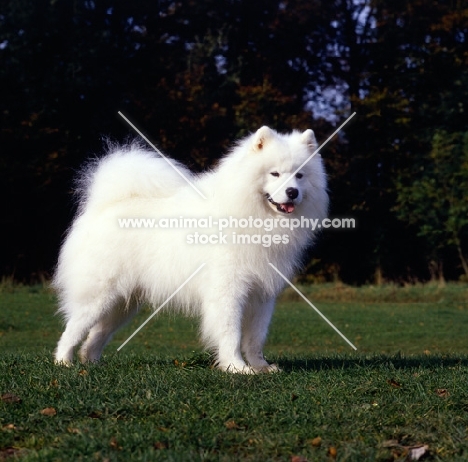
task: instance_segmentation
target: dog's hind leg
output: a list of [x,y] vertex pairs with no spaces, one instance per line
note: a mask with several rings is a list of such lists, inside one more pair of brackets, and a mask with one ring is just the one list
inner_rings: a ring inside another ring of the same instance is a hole
[[104,348],[118,329],[130,321],[137,312],[139,305],[136,303],[128,303],[130,304],[121,303],[103,316],[91,329],[79,352],[80,361],[83,363],[88,362],[98,362]]
[[60,311],[65,314],[66,320],[66,327],[57,345],[54,355],[56,363],[68,364],[73,361],[74,349],[86,336],[107,314],[112,312],[116,307],[119,302],[119,299],[111,295],[105,290],[101,290],[97,296],[92,297],[85,293],[66,294],[66,298],[62,300]]
[[78,345],[93,326],[97,323],[102,312],[97,307],[93,306],[91,307],[79,307],[72,313],[67,322],[66,327],[59,341],[54,354],[56,364],[70,364],[73,360],[74,348]]

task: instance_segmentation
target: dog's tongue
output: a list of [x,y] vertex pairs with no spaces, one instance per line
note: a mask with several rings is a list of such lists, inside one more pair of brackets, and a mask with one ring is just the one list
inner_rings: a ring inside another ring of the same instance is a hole
[[282,203],[284,204],[280,204],[281,209],[285,212],[287,213],[291,213],[293,212],[295,207],[293,203]]

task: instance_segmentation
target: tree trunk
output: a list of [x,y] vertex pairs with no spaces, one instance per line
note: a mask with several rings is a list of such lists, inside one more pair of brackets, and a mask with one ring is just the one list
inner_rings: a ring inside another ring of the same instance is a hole
[[457,249],[462,266],[463,269],[466,277],[468,278],[468,263],[464,256],[459,242],[457,242]]
[[445,286],[445,280],[443,272],[443,264],[441,260],[431,260],[429,263],[429,268],[428,268],[431,276],[430,281],[433,283],[437,283],[441,287]]
[[380,265],[380,264],[376,267],[374,275],[374,284],[378,286],[381,286],[383,282],[383,278],[382,269]]

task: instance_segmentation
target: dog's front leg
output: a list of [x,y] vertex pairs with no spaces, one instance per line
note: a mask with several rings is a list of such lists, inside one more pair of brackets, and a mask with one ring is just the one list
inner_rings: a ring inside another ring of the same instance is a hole
[[263,355],[263,348],[267,335],[275,304],[275,299],[273,298],[263,301],[261,296],[251,296],[248,304],[245,310],[243,322],[242,350],[249,365],[257,372],[274,372],[279,371],[278,367],[274,364],[269,364],[265,359]]
[[215,352],[217,367],[225,371],[235,373],[255,373],[245,362],[242,356],[241,349],[242,321],[245,301],[236,297],[231,284],[230,288],[213,291],[208,299],[203,302],[202,313],[201,332],[203,341],[207,347]]

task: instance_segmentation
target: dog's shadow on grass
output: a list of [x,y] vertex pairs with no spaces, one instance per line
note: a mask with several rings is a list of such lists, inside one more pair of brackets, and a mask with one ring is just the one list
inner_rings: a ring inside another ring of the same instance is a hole
[[[277,364],[283,373],[289,373],[305,371],[316,371],[358,369],[364,368],[369,369],[387,368],[394,369],[434,369],[456,367],[468,367],[468,355],[436,355],[408,355],[396,354],[394,355],[346,355],[299,357],[294,358],[280,357],[269,357],[269,362]],[[186,370],[193,369],[205,370],[209,369],[216,370],[213,354],[205,352],[200,352],[188,356],[182,355],[175,358],[152,358],[138,355],[127,358],[132,367],[139,366],[147,366],[174,367]],[[107,360],[97,364],[98,367],[106,366]],[[111,356],[110,362],[121,360]]]
[[[277,364],[283,373],[288,373],[304,371],[339,370],[366,368],[369,369],[384,368],[399,369],[432,369],[452,367],[468,367],[468,355],[417,355],[405,356],[398,353],[394,355],[369,355],[355,356],[349,355],[323,356],[288,358],[281,357],[271,358],[273,363]],[[163,361],[164,364],[171,364],[183,368],[198,368],[202,369],[206,368],[215,369],[214,356],[205,352],[199,354],[195,354],[190,357],[183,359],[167,361]]]
[[359,368],[371,368],[390,367],[396,369],[416,369],[421,368],[425,369],[442,368],[462,366],[468,366],[468,356],[443,355],[437,356],[436,355],[406,356],[398,355],[381,355],[361,357],[323,357],[303,358],[287,359],[278,358],[278,364],[283,371],[287,373],[292,372],[307,371],[333,370]]

